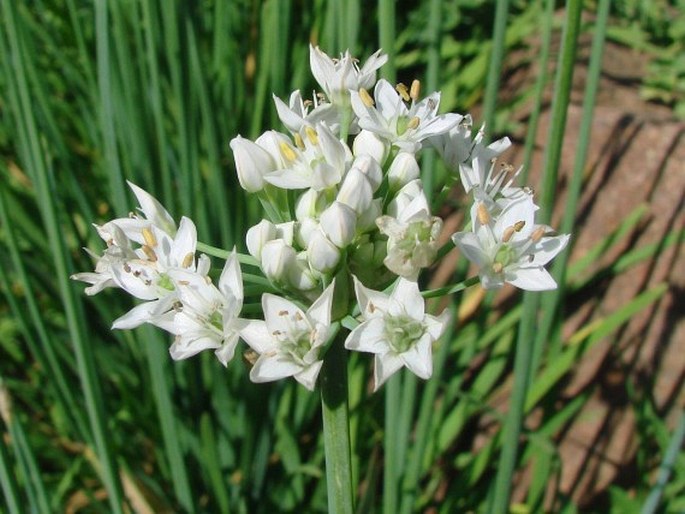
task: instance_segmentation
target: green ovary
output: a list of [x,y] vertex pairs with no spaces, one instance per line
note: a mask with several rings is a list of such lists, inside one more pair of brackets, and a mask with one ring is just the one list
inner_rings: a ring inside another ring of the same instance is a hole
[[158,286],[164,289],[171,291],[175,290],[175,286],[173,282],[170,277],[166,274],[160,274],[159,279],[157,283]]
[[413,347],[423,335],[425,331],[422,324],[414,319],[406,315],[399,315],[401,316],[385,317],[385,336],[392,350],[399,354],[407,351]]
[[500,247],[495,256],[493,263],[493,267],[497,266],[498,267],[504,268],[510,264],[513,260],[514,256],[514,251],[509,245],[505,244]]
[[295,336],[293,339],[286,339],[281,342],[283,351],[291,355],[296,362],[304,363],[304,357],[311,349],[311,342],[310,331],[303,331]]

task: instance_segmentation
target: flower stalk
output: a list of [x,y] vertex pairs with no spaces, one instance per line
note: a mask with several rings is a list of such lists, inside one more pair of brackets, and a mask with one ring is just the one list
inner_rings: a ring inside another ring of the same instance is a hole
[[328,501],[328,513],[333,514],[352,514],[354,510],[354,492],[351,462],[351,451],[349,423],[347,362],[347,355],[343,344],[346,333],[341,331],[336,337],[325,356],[319,379],[321,389],[323,425]]

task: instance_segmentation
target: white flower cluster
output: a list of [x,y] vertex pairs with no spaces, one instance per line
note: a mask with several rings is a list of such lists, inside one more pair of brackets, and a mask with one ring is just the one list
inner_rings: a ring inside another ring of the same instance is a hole
[[[224,366],[232,358],[240,338],[259,355],[249,375],[254,382],[265,382],[291,376],[309,389],[314,389],[327,345],[335,332],[334,321],[358,311],[357,324],[344,341],[345,348],[375,354],[375,385],[376,389],[403,365],[423,379],[432,375],[432,346],[449,323],[446,311],[438,317],[427,314],[417,280],[421,270],[434,264],[443,220],[433,215],[423,190],[417,156],[426,145],[436,147],[450,169],[458,173],[466,192],[473,195],[472,230],[454,234],[451,239],[478,268],[482,286],[495,289],[507,281],[523,289],[540,290],[557,286],[543,266],[565,246],[569,236],[553,236],[549,227],[534,224],[536,207],[530,191],[514,186],[507,169],[498,169],[494,161],[510,144],[507,138],[485,147],[482,129],[473,139],[470,116],[439,114],[440,92],[421,98],[417,80],[409,87],[376,80],[376,71],[388,58],[377,51],[362,67],[347,53],[334,60],[317,48],[310,47],[311,71],[324,92],[305,102],[298,90],[291,94],[288,104],[275,97],[276,110],[288,133],[268,131],[253,141],[238,136],[231,141],[239,182],[247,192],[257,194],[268,216],[247,231],[246,246],[277,294],[262,293],[263,320],[240,318],[244,300],[242,277],[237,254],[233,250],[215,286],[209,275],[209,257],[196,254],[197,238],[193,221],[183,217],[178,228],[166,210],[149,194],[130,183],[139,202],[140,213],[96,227],[108,247],[102,256],[96,256],[95,272],[75,274],[73,278],[92,284],[85,292],[92,295],[107,287],[119,287],[144,302],[114,322],[114,328],[133,328],[147,321],[176,335],[170,353],[175,360],[212,348]],[[343,292],[354,288],[356,303]]]

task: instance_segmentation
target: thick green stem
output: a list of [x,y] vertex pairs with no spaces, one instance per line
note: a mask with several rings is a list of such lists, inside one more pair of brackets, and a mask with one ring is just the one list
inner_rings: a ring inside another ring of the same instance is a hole
[[354,510],[354,497],[352,479],[348,400],[347,358],[342,340],[339,335],[331,346],[326,354],[320,376],[325,454],[329,514],[352,514]]

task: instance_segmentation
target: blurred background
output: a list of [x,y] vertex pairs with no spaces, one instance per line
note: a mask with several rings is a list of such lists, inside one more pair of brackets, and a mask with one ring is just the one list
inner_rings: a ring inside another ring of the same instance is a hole
[[[168,354],[169,336],[152,328],[112,332],[111,322],[134,305],[115,289],[87,298],[70,274],[93,269],[84,247],[100,253],[102,244],[91,224],[126,215],[136,204],[124,182],[129,179],[157,196],[177,221],[184,214],[197,222],[199,240],[214,246],[244,248],[243,232],[262,217],[258,205],[238,187],[228,141],[238,134],[251,138],[270,128],[282,129],[271,99],[301,88],[305,97],[317,88],[309,72],[309,42],[334,55],[348,48],[362,61],[380,46],[391,58],[382,76],[408,84],[420,78],[424,93],[441,89],[441,112],[471,113],[476,127],[485,121],[493,140],[507,134],[515,143],[504,160],[525,168],[523,180],[539,194],[554,226],[573,234],[572,248],[551,269],[562,287],[531,299],[510,288],[488,296],[476,287],[450,301],[456,324],[436,350],[435,376],[426,383],[401,374],[384,391],[371,395],[369,359],[353,357],[349,364],[352,437],[359,512],[495,512],[490,499],[503,490],[512,497],[504,512],[685,512],[685,385],[685,261],[683,257],[685,177],[685,5],[682,0],[636,0],[588,2],[454,0],[410,2],[312,1],[0,0],[0,483],[6,512],[241,512],[327,512],[319,398],[292,381],[254,385],[247,380],[248,364],[237,359],[225,370],[211,354],[173,363]],[[450,284],[467,276],[468,268],[455,251],[430,271],[431,286]],[[465,206],[455,193],[434,210],[446,220],[446,236],[463,226]],[[429,154],[422,163],[425,177],[441,177],[445,172]],[[523,418],[520,435],[502,428]]]

